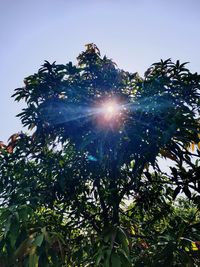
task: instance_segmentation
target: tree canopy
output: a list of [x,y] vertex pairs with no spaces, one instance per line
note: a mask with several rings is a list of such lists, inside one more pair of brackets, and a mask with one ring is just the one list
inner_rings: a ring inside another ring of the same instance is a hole
[[[36,73],[24,79],[24,86],[16,89],[13,95],[16,101],[24,101],[25,107],[18,116],[24,126],[28,128],[28,133],[21,132],[12,135],[7,144],[0,143],[0,187],[1,191],[0,230],[0,256],[1,266],[40,266],[101,266],[105,267],[152,266],[199,266],[200,262],[200,210],[200,127],[199,123],[200,107],[199,97],[200,89],[200,75],[190,72],[186,67],[187,63],[173,62],[169,59],[152,64],[142,77],[137,73],[132,73],[119,69],[111,59],[101,56],[99,49],[93,44],[88,44],[85,51],[78,56],[76,66],[70,62],[62,65],[46,61]],[[164,172],[162,165],[169,161],[174,161],[168,172]],[[184,196],[180,199],[179,192]],[[161,157],[164,163],[160,162]]]

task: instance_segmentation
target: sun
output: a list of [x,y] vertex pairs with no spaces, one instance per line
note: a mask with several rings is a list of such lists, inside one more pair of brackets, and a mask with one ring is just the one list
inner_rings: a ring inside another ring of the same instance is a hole
[[116,117],[119,113],[119,107],[117,103],[118,102],[113,101],[109,101],[107,102],[106,102],[102,105],[101,110],[101,114],[102,112],[103,116],[106,120],[110,120]]
[[101,102],[97,103],[94,109],[95,113],[94,117],[96,126],[100,129],[107,129],[116,130],[120,128],[123,125],[124,121],[124,106],[120,100],[116,98],[113,99],[109,98],[104,98]]
[[107,102],[109,103],[105,103],[103,106],[103,110],[104,114],[106,114],[110,116],[111,116],[111,117],[116,115],[118,110],[117,111],[118,107],[117,104],[114,102]]

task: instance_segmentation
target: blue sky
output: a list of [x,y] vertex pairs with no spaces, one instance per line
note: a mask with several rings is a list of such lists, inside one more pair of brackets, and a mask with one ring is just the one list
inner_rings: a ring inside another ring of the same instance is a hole
[[55,61],[59,63],[76,62],[76,58],[83,49],[85,44],[93,42],[100,48],[101,52],[114,60],[120,68],[133,72],[138,71],[141,76],[153,62],[171,57],[173,60],[190,61],[189,67],[192,72],[200,72],[200,55],[199,51],[200,43],[200,0],[194,0],[109,0],[4,0],[0,0],[0,57],[1,61],[0,68],[0,117],[1,121],[0,140],[6,141],[10,135],[22,129],[20,122],[15,116],[22,108],[23,104],[15,103],[10,97],[14,89],[23,85],[23,78],[37,71],[44,60]]

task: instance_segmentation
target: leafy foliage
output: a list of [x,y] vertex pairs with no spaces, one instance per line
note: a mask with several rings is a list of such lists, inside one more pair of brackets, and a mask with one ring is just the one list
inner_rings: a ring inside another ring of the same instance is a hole
[[[101,57],[99,49],[93,44],[88,44],[85,51],[78,56],[78,64],[74,65],[70,62],[65,65],[47,62],[34,74],[24,79],[25,86],[16,89],[13,96],[16,101],[25,101],[26,106],[18,116],[24,125],[30,130],[30,134],[20,133],[12,135],[7,144],[0,143],[0,178],[1,197],[0,226],[1,231],[0,244],[0,256],[1,266],[110,266],[116,267],[141,266],[199,266],[200,260],[199,248],[200,232],[199,213],[200,203],[199,128],[199,101],[200,77],[197,73],[193,74],[186,68],[186,63],[173,63],[170,59],[153,64],[146,72],[144,78],[135,73],[126,72],[117,68],[116,64],[105,56]],[[119,105],[118,114],[108,119],[102,110],[102,104],[113,100]],[[161,156],[174,162],[167,174],[163,170],[159,160]],[[176,200],[179,193],[185,193],[185,198]],[[191,144],[194,149],[188,149]]]

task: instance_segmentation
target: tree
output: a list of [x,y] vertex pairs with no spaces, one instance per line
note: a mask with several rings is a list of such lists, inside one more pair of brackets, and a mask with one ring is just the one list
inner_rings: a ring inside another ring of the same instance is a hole
[[[153,64],[147,71],[142,79],[137,73],[131,73],[118,69],[115,63],[105,56],[101,57],[99,49],[93,44],[88,44],[85,51],[78,56],[78,65],[73,65],[70,61],[67,65],[45,62],[37,73],[26,78],[24,87],[15,89],[15,101],[25,100],[26,106],[18,116],[24,125],[30,130],[30,134],[18,133],[11,136],[7,145],[1,143],[0,166],[1,186],[1,262],[6,266],[174,266],[198,266],[200,261],[198,248],[200,237],[199,210],[200,204],[199,127],[199,99],[200,77],[197,73],[193,74],[186,68],[186,63],[173,63],[170,59]],[[158,161],[159,156],[173,160],[174,164],[169,173],[164,173]],[[177,204],[176,198],[181,191],[189,199]],[[192,151],[189,146],[196,147]]]

